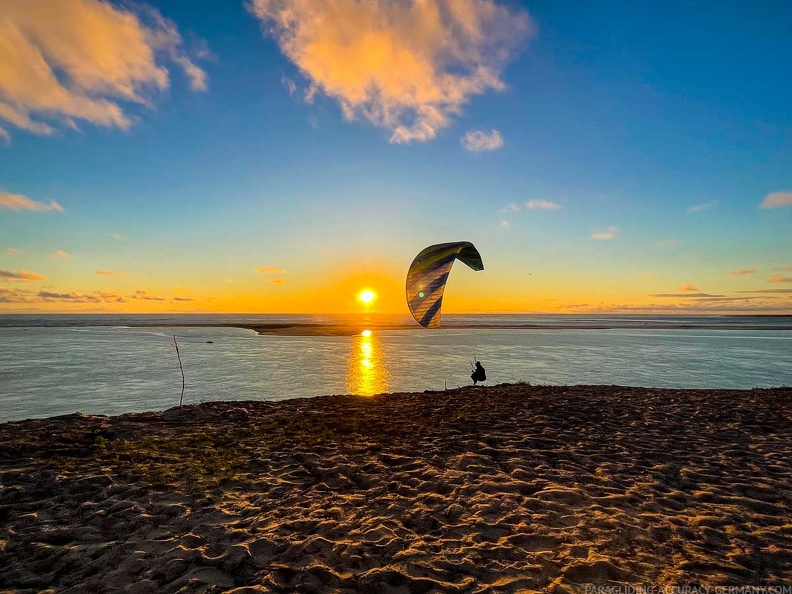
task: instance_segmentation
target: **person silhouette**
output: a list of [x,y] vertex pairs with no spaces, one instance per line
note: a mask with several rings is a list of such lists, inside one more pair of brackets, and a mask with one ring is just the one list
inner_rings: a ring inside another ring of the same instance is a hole
[[474,370],[471,375],[471,379],[473,380],[475,386],[478,382],[482,382],[486,380],[486,375],[485,370],[480,361],[476,361]]

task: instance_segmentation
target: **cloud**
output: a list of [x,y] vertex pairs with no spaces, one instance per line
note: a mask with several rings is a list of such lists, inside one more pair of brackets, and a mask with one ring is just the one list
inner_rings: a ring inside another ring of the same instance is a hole
[[774,192],[765,196],[759,207],[764,209],[771,208],[775,208],[787,206],[792,206],[792,192]]
[[509,228],[512,226],[511,225],[508,220],[503,220],[503,219],[499,221],[499,227],[502,228]]
[[295,82],[291,79],[283,75],[281,79],[281,83],[286,87],[288,91],[290,96],[293,97],[297,91],[297,87]]
[[62,301],[74,303],[121,303],[126,302],[124,296],[119,293],[108,291],[95,291],[89,294],[73,292],[60,293],[42,290],[37,293],[38,300],[45,302],[53,302]]
[[108,236],[114,241],[122,241],[126,239],[127,238],[123,235],[115,233],[110,233]]
[[51,252],[51,257],[55,259],[63,260],[72,258],[71,254],[69,254],[63,250],[59,250],[52,253]]
[[10,289],[0,286],[0,303],[26,303],[30,301],[29,291],[17,289]]
[[267,283],[278,285],[283,284],[286,282],[282,279],[276,278],[271,278],[273,279],[268,279]]
[[769,277],[768,281],[772,283],[787,283],[792,282],[792,276],[783,276],[779,274]]
[[663,293],[661,294],[651,294],[650,297],[675,298],[722,298],[726,295],[709,294],[703,293]]
[[[58,211],[64,211],[63,207],[52,199],[47,202],[36,201],[20,194],[13,194],[0,190],[0,208],[4,208],[16,211],[26,210],[35,212]],[[0,27],[3,25],[0,22]],[[0,100],[3,98],[0,95]]]
[[310,85],[305,97],[310,103],[319,92],[337,101],[346,120],[362,119],[389,131],[392,144],[432,140],[474,95],[505,88],[500,74],[517,46],[531,30],[531,21],[524,11],[514,10],[490,0],[423,0],[419,2],[395,2],[391,0],[339,0],[318,2],[314,0],[251,0],[250,11],[261,20],[263,29],[275,39],[283,53],[297,66]]
[[99,296],[103,301],[108,302],[112,302],[123,303],[127,301],[127,300],[123,294],[113,291],[95,291],[94,294]]
[[525,203],[525,208],[531,210],[557,210],[561,208],[560,205],[551,201],[543,200],[531,200],[526,202]]
[[264,274],[282,274],[287,272],[283,269],[275,267],[259,267],[257,271]]
[[175,297],[171,300],[177,302],[189,302],[194,301],[194,299],[187,297]]
[[792,294],[792,289],[759,289],[755,290],[741,290],[735,292],[742,293],[751,293],[774,294]]
[[677,247],[683,245],[684,241],[677,239],[664,239],[656,242],[656,247],[660,248],[664,248]]
[[149,295],[147,291],[143,290],[138,290],[134,292],[132,299],[155,301],[165,301],[165,299],[160,297]]
[[681,285],[678,289],[678,291],[693,292],[698,292],[701,290],[689,282]]
[[4,251],[9,254],[15,255],[21,253],[21,250],[20,250],[16,248],[6,248]]
[[517,204],[513,203],[509,203],[500,211],[505,213],[508,212],[517,212],[521,209],[520,208]]
[[97,270],[94,272],[98,275],[109,276],[114,276],[118,274],[116,271],[110,270]]
[[745,268],[747,269],[742,269],[730,271],[727,273],[730,275],[740,276],[744,275],[753,274],[758,272],[758,269],[754,268]]
[[468,131],[461,140],[463,147],[470,152],[496,151],[504,146],[504,141],[500,132],[494,129],[488,134],[483,131]]
[[175,63],[183,70],[193,91],[207,89],[206,74],[184,52],[182,38],[174,24],[160,15],[155,9],[141,4],[135,12],[98,0],[4,0],[0,24],[0,120],[33,134],[50,135],[60,128],[76,128],[79,120],[106,127],[129,128],[131,120],[123,104],[151,105],[152,92],[166,90],[169,85],[169,71],[163,62]]
[[46,280],[45,276],[35,273],[22,270],[18,270],[16,273],[8,270],[0,270],[0,279],[4,279],[9,282],[41,281]]
[[713,208],[718,205],[719,202],[717,200],[713,200],[705,203],[702,203],[688,207],[688,212],[699,212]]
[[598,240],[612,240],[616,235],[618,231],[618,227],[612,226],[603,231],[596,232],[591,235],[591,238]]
[[792,271],[792,266],[784,266],[780,267],[775,267],[774,270],[779,271]]

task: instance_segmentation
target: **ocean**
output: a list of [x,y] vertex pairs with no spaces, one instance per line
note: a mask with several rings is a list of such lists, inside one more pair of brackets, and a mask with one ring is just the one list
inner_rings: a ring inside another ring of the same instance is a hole
[[[162,410],[178,405],[183,384],[173,343],[176,335],[186,380],[184,403],[225,400],[276,400],[332,394],[370,395],[380,393],[437,391],[470,384],[471,362],[478,358],[487,369],[487,385],[520,382],[557,385],[594,384],[686,388],[742,388],[792,386],[792,316],[720,316],[444,315],[442,329],[427,330],[415,325],[399,330],[377,329],[384,324],[411,324],[408,318],[389,316],[179,315],[6,315],[0,317],[0,422],[81,412],[109,415],[135,411]],[[302,336],[260,335],[244,326],[286,324],[325,326],[344,323],[362,331],[348,336]]]

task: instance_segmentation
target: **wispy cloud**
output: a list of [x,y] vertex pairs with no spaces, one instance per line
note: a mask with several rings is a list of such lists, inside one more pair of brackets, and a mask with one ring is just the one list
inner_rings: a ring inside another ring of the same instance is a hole
[[18,282],[41,281],[46,280],[46,277],[40,274],[35,273],[23,270],[19,270],[16,272],[5,270],[0,270],[0,279],[4,279],[9,282]]
[[516,203],[508,203],[502,210],[501,208],[501,212],[505,213],[510,212],[517,212],[521,209],[520,208]]
[[769,278],[768,281],[772,283],[792,283],[792,276],[784,276],[780,274],[776,274]]
[[459,113],[472,96],[505,88],[500,74],[520,41],[530,32],[531,24],[527,14],[490,0],[424,0],[417,2],[338,0],[323,3],[312,0],[251,0],[250,10],[261,20],[264,30],[275,38],[282,51],[299,69],[310,85],[306,97],[309,102],[319,93],[337,100],[346,120],[363,119],[390,131],[392,143],[430,140]]
[[699,288],[694,285],[690,283],[683,283],[678,289],[678,291],[693,292],[699,292],[700,290]]
[[759,270],[756,268],[747,268],[745,269],[741,269],[729,271],[728,274],[738,276],[747,275],[757,273]]
[[92,293],[68,292],[63,293],[41,290],[37,295],[42,302],[60,302],[83,303],[122,303],[127,301],[121,294],[107,291],[96,291]]
[[726,295],[712,294],[703,293],[697,292],[699,293],[669,293],[651,294],[650,297],[675,298],[722,298]]
[[193,298],[185,297],[175,297],[171,300],[177,302],[191,302],[195,300]]
[[[20,194],[13,194],[0,190],[0,208],[4,208],[16,211],[20,211],[24,210],[36,212],[59,211],[65,210],[60,204],[53,200],[46,202],[37,201]],[[2,93],[0,93],[0,101],[2,101]],[[0,57],[3,55],[0,48]],[[2,23],[0,23],[0,31],[2,28]],[[3,64],[0,58],[0,66]],[[2,103],[0,103],[1,110]]]
[[707,202],[698,204],[688,207],[688,212],[699,212],[711,209],[718,205],[720,203],[716,200],[712,200]]
[[285,280],[277,278],[271,278],[273,279],[268,279],[268,281],[267,282],[271,284],[280,285],[285,283]]
[[792,265],[789,266],[775,267],[774,270],[779,271],[792,271]]
[[32,301],[31,295],[29,291],[22,289],[11,288],[11,289],[0,286],[0,303],[28,303]]
[[466,150],[473,152],[495,151],[503,147],[504,143],[503,137],[499,131],[493,129],[488,133],[481,131],[469,131],[461,139],[461,143]]
[[764,209],[771,208],[775,208],[788,206],[792,206],[792,192],[774,192],[765,196],[759,207]]
[[0,37],[4,42],[0,47],[0,120],[33,134],[48,135],[60,128],[76,128],[79,120],[96,125],[126,129],[131,125],[131,119],[122,103],[151,106],[151,91],[162,91],[169,87],[169,72],[164,63],[173,62],[183,70],[193,90],[206,90],[207,74],[191,60],[184,50],[182,38],[174,24],[160,15],[155,9],[144,5],[137,5],[136,12],[99,0],[48,0],[44,2],[24,0],[4,0],[0,25]]
[[677,247],[681,246],[684,242],[678,239],[663,239],[657,241],[655,246],[662,249],[666,248]]
[[14,255],[21,253],[21,250],[20,250],[16,248],[6,248],[4,251],[9,254]]
[[125,235],[114,233],[110,233],[108,236],[114,241],[122,241],[126,239]]
[[792,294],[792,289],[780,289],[772,288],[770,289],[743,290],[735,291],[738,293],[750,293],[773,294]]
[[261,267],[256,270],[260,273],[267,274],[281,274],[286,273],[286,270],[276,267]]
[[561,208],[561,206],[555,202],[544,200],[530,200],[525,203],[525,208],[531,210],[557,210]]
[[163,298],[151,295],[145,290],[138,290],[134,292],[132,298],[134,299],[152,301],[165,301],[165,299]]
[[511,228],[511,224],[508,220],[502,219],[499,222],[499,227],[504,229]]
[[114,276],[118,274],[118,272],[113,270],[97,270],[94,272],[98,275],[107,276]]
[[62,260],[64,260],[72,258],[72,255],[62,250],[58,250],[56,251],[51,253],[50,256],[55,259]]
[[618,226],[611,226],[605,230],[593,233],[592,232],[591,238],[597,240],[610,240],[614,239],[618,231]]

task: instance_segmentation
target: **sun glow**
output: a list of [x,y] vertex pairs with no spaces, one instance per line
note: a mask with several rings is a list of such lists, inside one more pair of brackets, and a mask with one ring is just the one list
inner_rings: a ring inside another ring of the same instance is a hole
[[361,302],[365,304],[370,304],[376,299],[377,295],[372,290],[368,289],[364,289],[357,295],[357,299]]

